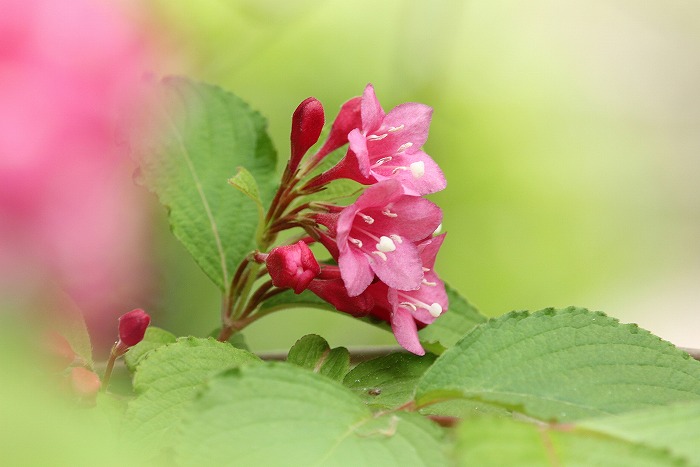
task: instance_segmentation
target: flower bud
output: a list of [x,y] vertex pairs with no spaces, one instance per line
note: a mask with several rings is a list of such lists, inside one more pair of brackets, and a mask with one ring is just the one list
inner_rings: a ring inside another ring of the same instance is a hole
[[291,148],[290,171],[294,172],[298,166],[301,160],[311,146],[313,146],[318,140],[325,122],[324,112],[322,104],[315,98],[309,97],[300,104],[295,111],[292,118],[292,125],[290,138],[291,142]]
[[136,345],[143,339],[146,329],[150,323],[150,316],[141,309],[135,309],[119,317],[119,339],[121,343],[128,347]]
[[307,288],[309,284],[320,272],[320,267],[312,252],[305,242],[299,240],[296,244],[277,247],[270,252],[266,260],[267,268],[273,283],[275,286],[285,288],[292,288],[297,295]]

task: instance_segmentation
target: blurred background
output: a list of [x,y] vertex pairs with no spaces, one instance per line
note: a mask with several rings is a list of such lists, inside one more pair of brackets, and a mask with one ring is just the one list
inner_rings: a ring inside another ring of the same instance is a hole
[[[436,1],[400,0],[309,1],[251,0],[122,0],[119,5],[143,52],[138,66],[156,76],[182,74],[221,86],[242,97],[269,119],[269,128],[282,165],[288,154],[290,116],[299,102],[310,95],[321,100],[330,121],[341,104],[372,82],[386,111],[405,101],[419,101],[435,108],[426,150],[442,167],[448,179],[447,189],[431,198],[444,208],[447,237],[436,267],[440,275],[486,314],[493,317],[514,310],[575,305],[603,311],[625,322],[635,322],[679,346],[700,347],[700,11],[699,3],[679,0],[644,2],[629,0]],[[94,307],[93,316],[109,320],[139,305],[153,314],[153,324],[179,334],[206,335],[218,325],[219,293],[168,231],[164,209],[132,183],[123,166],[101,175],[119,181],[119,200],[131,200],[103,218],[113,236],[95,249],[126,272],[90,289],[109,299],[109,310],[71,295],[77,307]],[[315,331],[335,346],[394,342],[392,335],[342,316],[311,310],[294,310],[261,320],[246,331],[247,342],[255,350],[288,348],[301,336]],[[71,284],[94,276],[87,261]],[[12,291],[31,288],[11,273]],[[12,299],[13,307],[26,306],[26,300]]]

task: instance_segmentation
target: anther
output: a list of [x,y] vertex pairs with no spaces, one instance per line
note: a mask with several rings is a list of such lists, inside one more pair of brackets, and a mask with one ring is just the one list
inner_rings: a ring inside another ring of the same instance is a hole
[[375,244],[378,251],[384,253],[392,252],[396,250],[396,245],[392,239],[386,236],[380,236],[379,243]]
[[391,234],[389,237],[396,243],[401,244],[403,241],[399,235],[395,234]]
[[361,240],[350,237],[349,236],[349,241],[354,244],[356,245],[360,248],[362,248],[363,244]]
[[397,151],[398,152],[402,152],[414,145],[413,144],[412,142],[407,142],[399,147]]
[[433,235],[439,235],[442,229],[442,223],[440,223],[433,233]]
[[427,272],[430,271],[430,268],[422,267],[423,272]]
[[391,127],[386,131],[390,132],[394,132],[402,130],[404,128],[404,124],[399,125],[401,126],[395,127]]
[[404,307],[412,309],[413,312],[417,311],[417,309],[416,305],[410,302],[403,302],[399,304],[401,305],[399,306],[404,306]]
[[382,210],[382,214],[386,216],[391,218],[395,218],[398,217],[398,214],[391,212],[389,208],[384,208],[386,209]]
[[436,282],[432,282],[428,281],[425,279],[423,279],[422,282],[423,285],[429,286],[433,287],[438,285],[437,284]]
[[373,251],[372,253],[380,257],[383,261],[387,261],[387,257],[386,254],[380,251]]
[[374,141],[378,141],[383,139],[387,137],[389,133],[385,133],[381,135],[369,135],[367,136],[367,140]]
[[423,161],[416,161],[418,162],[414,162],[409,165],[410,170],[414,178],[418,178],[422,177],[425,173],[425,165]]
[[373,168],[381,165],[392,160],[392,157],[390,156],[386,156],[388,157],[384,157],[376,161],[372,166]]
[[367,224],[371,224],[374,223],[374,219],[370,216],[366,215],[362,213],[358,213],[358,214]]

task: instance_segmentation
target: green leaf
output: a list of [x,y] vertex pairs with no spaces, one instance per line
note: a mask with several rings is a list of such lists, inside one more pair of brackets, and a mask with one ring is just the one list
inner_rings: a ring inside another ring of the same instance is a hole
[[361,363],[348,373],[344,380],[344,384],[358,395],[365,403],[386,408],[396,408],[412,400],[418,380],[437,358],[430,353],[422,357],[404,352],[397,352]]
[[299,466],[316,465],[443,466],[447,464],[441,441],[441,429],[415,413],[392,413],[377,417],[353,393],[336,382],[292,365],[280,362],[240,368],[222,373],[210,382],[189,409],[175,447],[176,461],[181,465],[206,465]]
[[160,328],[149,326],[146,330],[143,340],[133,347],[129,349],[124,358],[126,366],[130,371],[134,372],[137,366],[148,353],[162,346],[176,341],[176,336],[173,334]]
[[258,222],[258,206],[250,202],[245,193],[229,189],[227,179],[234,167],[243,167],[256,181],[263,204],[270,201],[274,193],[274,179],[276,155],[266,131],[266,120],[235,95],[214,86],[193,82],[183,78],[168,78],[162,82],[160,111],[153,120],[164,122],[162,130],[149,145],[148,153],[141,158],[141,176],[146,186],[157,194],[160,202],[168,208],[171,229],[192,255],[197,263],[222,291],[227,291],[237,264],[256,246],[254,240]]
[[687,465],[679,459],[665,451],[634,443],[577,429],[532,424],[501,417],[484,417],[471,418],[464,420],[457,429],[457,440],[455,448],[455,455],[458,465],[465,466],[495,467],[508,466],[572,466],[611,465],[623,467],[652,466],[676,466]]
[[228,183],[240,191],[252,200],[262,209],[262,201],[260,198],[259,189],[256,180],[250,172],[243,167],[238,167],[238,171],[236,175],[229,179]]
[[461,397],[498,404],[540,419],[568,421],[685,401],[700,400],[700,363],[667,342],[633,325],[623,325],[601,313],[573,307],[562,310],[547,309],[534,313],[514,312],[479,326],[443,354],[424,375],[417,388],[417,402],[421,405],[448,398]]
[[694,466],[700,466],[700,452],[698,448],[698,441],[700,437],[700,401],[676,404],[669,406],[655,407],[613,416],[597,418],[581,422],[579,426],[632,442],[643,443],[649,446],[668,450],[674,455],[684,459]]
[[290,350],[287,359],[288,362],[313,371],[338,381],[341,381],[348,371],[350,364],[350,356],[348,350],[342,347],[331,349],[327,341],[320,336],[311,334],[305,336],[298,340]]
[[190,402],[197,390],[213,375],[223,370],[260,361],[254,354],[211,339],[179,338],[175,343],[165,345],[150,352],[136,368],[133,383],[134,389],[138,396],[128,404],[125,428],[147,454],[155,454],[160,449],[172,443],[173,435],[179,425],[183,412]]
[[468,332],[476,326],[486,321],[487,317],[483,315],[454,289],[446,284],[446,289],[449,301],[449,307],[448,311],[436,319],[433,323],[419,331],[419,337],[424,347],[428,350],[435,353],[440,354],[446,349],[451,347],[458,341]]

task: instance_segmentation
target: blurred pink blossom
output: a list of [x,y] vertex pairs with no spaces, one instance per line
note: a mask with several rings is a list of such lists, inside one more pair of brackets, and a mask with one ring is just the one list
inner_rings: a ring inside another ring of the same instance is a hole
[[138,192],[132,185],[126,147],[118,129],[127,117],[134,117],[146,58],[143,37],[123,15],[106,4],[88,0],[0,0],[0,174],[0,286],[0,293],[17,292],[48,294],[48,290],[58,287],[65,290],[93,323],[98,316],[109,324],[143,286],[143,254],[146,219],[138,203]]

